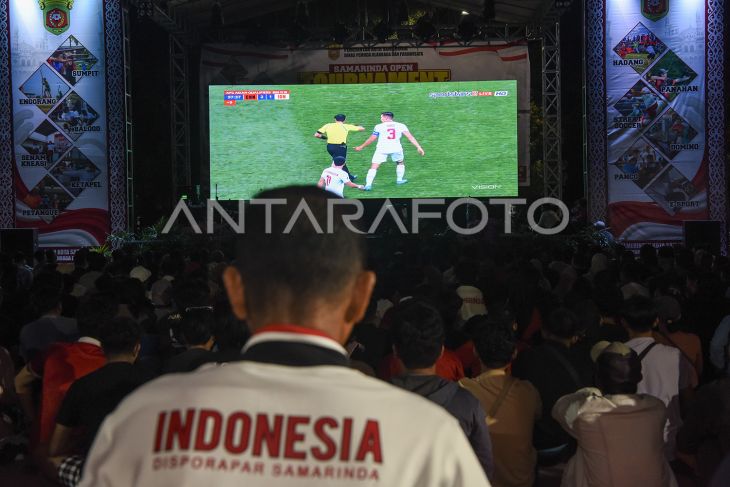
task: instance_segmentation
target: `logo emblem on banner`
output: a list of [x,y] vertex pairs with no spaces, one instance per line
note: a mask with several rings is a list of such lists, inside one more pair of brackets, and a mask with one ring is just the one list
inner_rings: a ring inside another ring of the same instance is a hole
[[340,58],[341,53],[340,52],[342,46],[338,44],[330,44],[328,47],[328,58],[334,61]]
[[39,4],[44,16],[44,23],[46,30],[56,35],[62,34],[69,28],[70,22],[70,11],[73,7],[73,0],[39,0]]
[[653,21],[656,21],[666,16],[669,10],[669,0],[642,0],[642,15],[647,18]]

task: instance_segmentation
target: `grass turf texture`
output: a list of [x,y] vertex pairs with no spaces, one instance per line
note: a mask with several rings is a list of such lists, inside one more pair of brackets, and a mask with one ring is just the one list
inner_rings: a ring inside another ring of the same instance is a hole
[[[365,126],[365,132],[349,132],[347,162],[351,173],[358,175],[357,184],[364,184],[377,141],[358,153],[353,149],[369,137],[383,110],[394,112],[396,121],[406,124],[426,152],[422,158],[405,136],[401,140],[405,156],[407,185],[396,185],[395,164],[389,160],[381,165],[370,193],[345,187],[345,196],[351,198],[421,198],[469,196],[480,197],[517,195],[517,97],[515,81],[329,85],[258,86],[209,86],[210,125],[211,197],[217,193],[219,199],[249,199],[262,189],[293,184],[316,184],[323,170],[332,163],[325,142],[312,136],[323,125],[332,121],[336,113],[347,114],[346,123]],[[224,106],[224,90],[291,90],[290,100],[238,101],[236,106]],[[429,98],[429,92],[508,90],[509,96]]]

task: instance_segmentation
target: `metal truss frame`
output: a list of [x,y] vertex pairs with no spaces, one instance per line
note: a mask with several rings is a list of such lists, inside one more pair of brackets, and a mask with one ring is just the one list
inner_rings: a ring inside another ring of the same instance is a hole
[[174,199],[178,198],[190,191],[191,181],[190,150],[190,120],[188,51],[186,46],[180,41],[176,35],[169,34],[170,92],[171,114],[171,145],[173,186],[175,190]]
[[132,91],[132,66],[130,13],[128,7],[123,6],[122,11],[123,62],[124,74],[125,148],[127,206],[127,226],[129,231],[134,231],[136,224],[134,189],[134,153]]
[[544,196],[561,199],[563,190],[562,130],[561,71],[560,24],[559,19],[553,19],[544,23],[541,30],[542,36],[542,100],[543,122],[543,162]]
[[[563,191],[563,168],[561,138],[562,133],[560,27],[560,9],[556,9],[553,1],[548,1],[533,23],[519,24],[507,24],[487,23],[480,26],[478,35],[471,39],[459,39],[457,32],[458,26],[436,26],[437,38],[441,40],[447,39],[451,41],[445,48],[455,48],[468,46],[475,42],[508,41],[523,38],[534,40],[540,39],[542,43],[541,71],[542,75],[543,147],[544,195],[561,199]],[[170,78],[173,181],[177,197],[191,190],[190,159],[190,131],[187,47],[200,42],[200,36],[192,32],[173,14],[164,11],[155,5],[151,19],[160,25],[170,34]],[[382,42],[375,39],[375,35],[370,29],[363,27],[352,29],[340,44],[346,47],[371,47],[378,44],[396,47],[432,47],[439,41],[427,41],[416,37],[412,26],[402,26],[395,29],[398,39],[389,39]],[[310,33],[307,39],[296,42],[296,47],[289,39],[291,32],[278,32],[268,31],[269,39],[282,39],[278,42],[270,41],[272,45],[280,44],[284,47],[295,47],[299,50],[314,49],[328,49],[333,45],[333,40],[324,40],[325,33]],[[224,31],[218,33],[218,42],[233,42],[245,40],[243,31]],[[141,0],[130,0],[134,5]]]

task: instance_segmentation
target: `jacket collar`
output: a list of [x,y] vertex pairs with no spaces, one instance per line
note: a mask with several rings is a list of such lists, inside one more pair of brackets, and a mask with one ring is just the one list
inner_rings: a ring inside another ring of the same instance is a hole
[[244,360],[292,366],[336,365],[349,366],[349,359],[346,351],[340,344],[323,332],[309,328],[288,324],[272,324],[263,327],[256,331],[244,347],[242,351]]

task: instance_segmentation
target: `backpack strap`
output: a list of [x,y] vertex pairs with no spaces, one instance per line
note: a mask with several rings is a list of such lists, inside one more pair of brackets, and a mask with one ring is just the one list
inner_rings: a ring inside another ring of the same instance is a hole
[[638,356],[639,361],[641,362],[652,349],[658,344],[655,340],[653,343],[652,343],[643,350]]
[[669,342],[671,346],[679,350],[681,354],[687,361],[692,367],[696,372],[696,367],[691,357],[683,350],[677,345],[675,341],[671,339],[669,335],[660,330],[656,331]]
[[495,402],[491,407],[487,413],[487,415],[490,419],[496,417],[496,415],[507,396],[508,393],[512,386],[515,382],[515,378],[508,374],[505,378],[505,382]]

